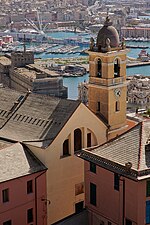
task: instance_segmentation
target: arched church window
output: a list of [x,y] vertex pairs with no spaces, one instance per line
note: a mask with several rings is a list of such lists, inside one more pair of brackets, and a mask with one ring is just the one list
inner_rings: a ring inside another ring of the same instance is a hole
[[87,133],[87,147],[91,147],[91,133]]
[[68,156],[69,154],[69,139],[66,139],[63,144],[63,156]]
[[82,149],[82,133],[80,129],[79,128],[75,130],[74,131],[74,151],[77,151]]
[[97,77],[101,77],[102,75],[102,64],[101,59],[98,59],[97,64]]
[[120,64],[118,59],[116,59],[114,63],[114,77],[119,77],[120,75]]

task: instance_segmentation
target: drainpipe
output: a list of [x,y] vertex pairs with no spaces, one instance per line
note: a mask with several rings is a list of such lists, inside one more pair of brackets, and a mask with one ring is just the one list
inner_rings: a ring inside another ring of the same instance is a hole
[[122,193],[122,202],[123,200],[122,205],[122,225],[126,224],[125,223],[125,179],[121,179],[119,180],[123,182]]
[[40,174],[36,177],[35,178],[35,225],[38,225],[37,220],[37,179],[45,173],[46,173],[46,169],[44,172]]
[[122,212],[123,216],[123,219],[122,224],[124,225],[125,219],[125,179],[123,179],[123,214]]

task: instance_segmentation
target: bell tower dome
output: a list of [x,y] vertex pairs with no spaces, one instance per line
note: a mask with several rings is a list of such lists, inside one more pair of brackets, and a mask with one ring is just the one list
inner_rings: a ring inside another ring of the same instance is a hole
[[89,108],[97,115],[108,125],[110,133],[123,128],[126,124],[126,55],[128,51],[125,45],[124,39],[120,45],[119,40],[119,36],[117,30],[113,27],[111,22],[108,16],[107,16],[103,27],[99,30],[96,42],[92,37],[90,43],[90,48],[87,52],[89,55],[89,70],[90,74],[89,79],[88,98]]

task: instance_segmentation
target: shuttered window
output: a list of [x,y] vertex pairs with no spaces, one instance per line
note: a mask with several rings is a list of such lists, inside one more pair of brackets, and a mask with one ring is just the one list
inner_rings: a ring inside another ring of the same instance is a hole
[[150,222],[150,201],[146,201],[146,224],[149,224]]
[[119,175],[115,173],[114,176],[114,189],[118,191],[119,191]]
[[90,183],[90,204],[94,205],[95,207],[96,205],[96,185],[92,183]]
[[146,196],[149,197],[150,195],[150,180],[147,180],[146,187]]
[[90,171],[94,173],[96,173],[96,164],[92,163],[91,161],[90,164]]

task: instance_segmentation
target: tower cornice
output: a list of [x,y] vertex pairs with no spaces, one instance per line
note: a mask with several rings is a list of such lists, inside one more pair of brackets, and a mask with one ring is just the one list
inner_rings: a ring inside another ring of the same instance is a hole
[[85,51],[87,54],[95,56],[96,55],[98,57],[102,56],[105,57],[115,56],[127,54],[127,53],[131,51],[128,49],[122,49],[120,50],[112,51],[104,53],[100,52],[93,51],[89,50]]

